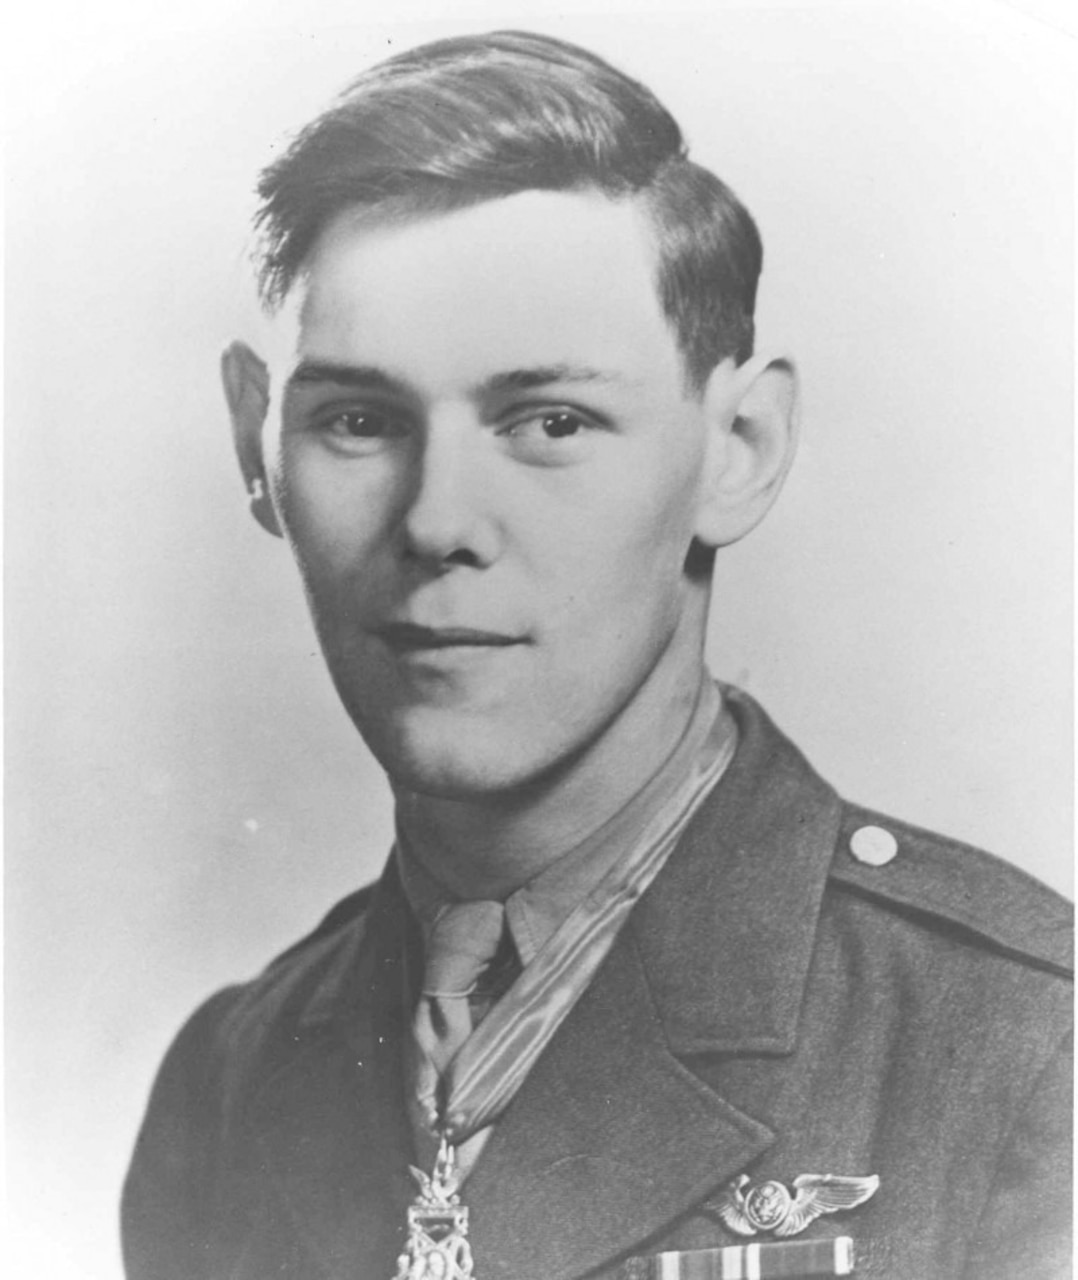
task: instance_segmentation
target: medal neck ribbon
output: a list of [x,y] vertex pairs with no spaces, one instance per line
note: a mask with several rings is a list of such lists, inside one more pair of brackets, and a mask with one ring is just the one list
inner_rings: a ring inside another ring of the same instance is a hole
[[713,684],[706,684],[693,724],[703,720],[704,733],[680,782],[646,820],[638,836],[547,939],[509,988],[447,1061],[433,1063],[418,1031],[422,1021],[431,1019],[430,1001],[424,996],[416,1015],[420,1115],[432,1135],[459,1145],[497,1120],[511,1101],[542,1052],[593,978],[631,910],[661,870],[700,804],[720,779],[736,750],[736,731]]

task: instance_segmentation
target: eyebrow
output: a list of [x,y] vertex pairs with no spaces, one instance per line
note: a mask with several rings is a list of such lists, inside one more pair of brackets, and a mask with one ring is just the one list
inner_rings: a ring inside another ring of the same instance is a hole
[[588,367],[559,364],[555,365],[517,369],[494,375],[483,384],[483,389],[495,393],[530,390],[553,384],[611,383],[619,380],[615,375]]
[[403,383],[374,366],[360,366],[330,361],[312,360],[301,360],[286,380],[288,386],[327,383],[357,389],[399,392],[404,390]]
[[[318,360],[301,360],[287,379],[287,385],[315,385],[325,383],[354,389],[399,393],[408,391],[404,383],[377,367]],[[553,384],[615,383],[623,380],[616,375],[585,366],[557,364],[510,370],[493,375],[479,386],[479,390],[489,395],[532,390]]]

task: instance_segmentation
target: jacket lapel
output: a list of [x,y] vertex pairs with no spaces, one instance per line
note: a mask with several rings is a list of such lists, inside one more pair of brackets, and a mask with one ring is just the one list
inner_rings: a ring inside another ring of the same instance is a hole
[[[726,691],[740,730],[739,751],[722,781],[695,816],[679,847],[637,907],[593,983],[552,1041],[496,1129],[464,1190],[482,1280],[570,1280],[636,1251],[765,1151],[776,1135],[723,1087],[722,1055],[781,1057],[792,1053],[820,904],[840,822],[840,801],[749,698]],[[692,1069],[706,1058],[709,1085]]]
[[601,972],[542,1056],[508,1113],[501,1119],[463,1192],[471,1214],[471,1237],[483,1280],[559,1280],[584,1273],[610,1260],[661,1229],[770,1144],[773,1136],[768,1128],[712,1092],[678,1061],[665,1044],[635,940],[623,931]]
[[403,1048],[406,1029],[403,964],[412,928],[391,864],[378,889],[364,927],[356,928],[308,1005],[298,1025],[293,1051],[260,1091],[250,1113],[250,1125],[265,1171],[270,1175],[290,1221],[285,1234],[300,1238],[328,1276],[377,1280],[391,1276],[405,1234],[406,1212],[416,1190],[406,1167],[415,1157],[403,1100]]
[[821,903],[841,824],[842,802],[750,697],[728,687],[723,693],[739,725],[739,747],[730,768],[697,813],[677,850],[629,921],[639,940],[648,979],[670,1046],[676,1054],[791,1054],[796,1046],[798,1017],[814,946]]

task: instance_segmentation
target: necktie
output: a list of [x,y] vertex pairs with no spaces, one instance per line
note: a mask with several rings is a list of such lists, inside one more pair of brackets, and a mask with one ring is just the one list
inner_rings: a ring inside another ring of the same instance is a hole
[[469,1036],[477,1019],[472,1008],[481,980],[498,953],[505,926],[504,906],[499,902],[482,900],[449,905],[440,912],[428,939],[423,985],[413,1024],[416,1057],[413,1096],[419,1108],[419,1119],[432,1136],[440,1127],[444,1105],[440,1085],[445,1070]]

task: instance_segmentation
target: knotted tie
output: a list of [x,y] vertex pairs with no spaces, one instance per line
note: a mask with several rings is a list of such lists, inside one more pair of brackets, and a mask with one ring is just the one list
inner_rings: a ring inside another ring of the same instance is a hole
[[501,944],[505,922],[504,906],[499,902],[483,900],[449,905],[441,910],[428,939],[423,986],[412,1026],[417,1049],[413,1097],[419,1109],[419,1119],[433,1137],[440,1127],[444,1106],[440,1088],[441,1077],[477,1023],[469,998],[475,999],[480,980],[490,967]]

